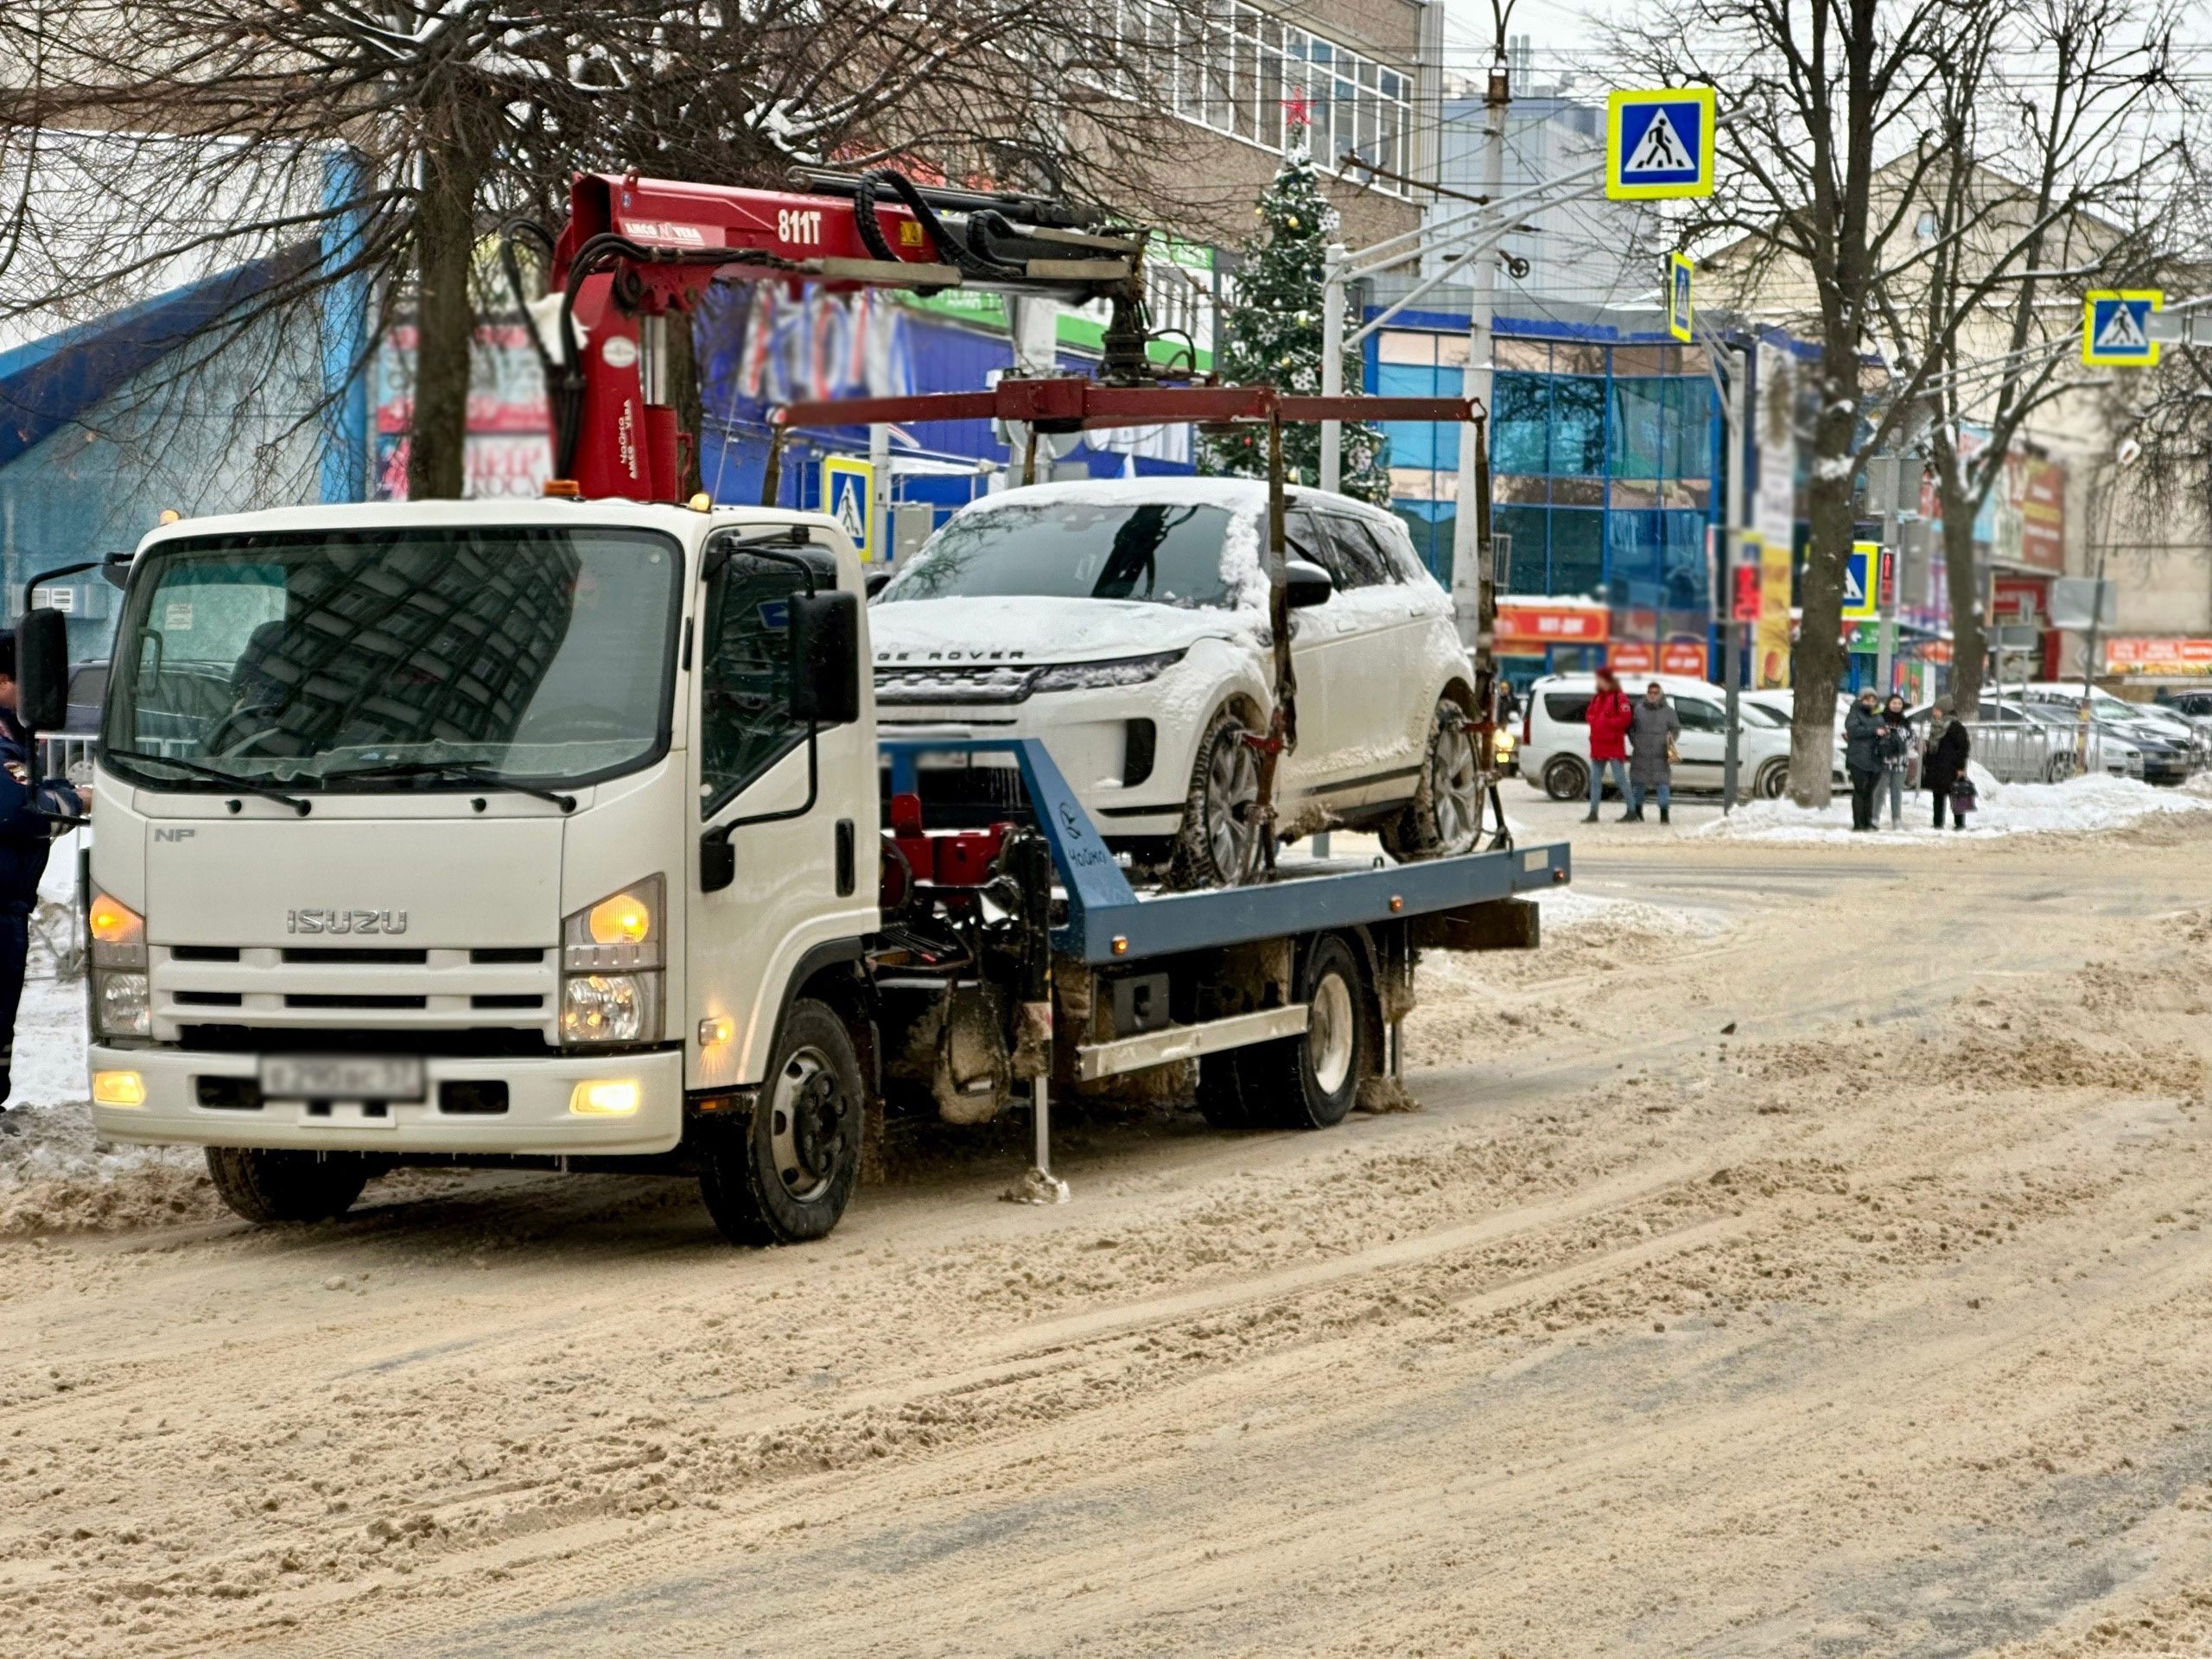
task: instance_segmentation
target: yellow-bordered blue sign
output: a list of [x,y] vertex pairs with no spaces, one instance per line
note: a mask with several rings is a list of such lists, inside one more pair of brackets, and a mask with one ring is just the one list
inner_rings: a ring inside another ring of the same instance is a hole
[[1840,613],[1845,620],[1872,620],[1879,614],[1878,576],[1881,543],[1874,542],[1854,542],[1847,563]]
[[863,563],[874,560],[879,545],[877,516],[874,486],[874,469],[870,461],[855,457],[830,455],[822,463],[822,510],[841,524]]
[[2148,316],[2163,309],[2162,290],[2094,291],[2085,296],[2082,356],[2085,365],[2154,366],[2159,362],[2160,343],[2150,338]]
[[1606,195],[1615,200],[1654,200],[1709,196],[1713,189],[1716,105],[1713,88],[1616,91],[1608,97]]
[[1693,340],[1692,281],[1695,264],[1688,256],[1677,251],[1669,254],[1668,295],[1668,315],[1669,331],[1676,340],[1687,343]]

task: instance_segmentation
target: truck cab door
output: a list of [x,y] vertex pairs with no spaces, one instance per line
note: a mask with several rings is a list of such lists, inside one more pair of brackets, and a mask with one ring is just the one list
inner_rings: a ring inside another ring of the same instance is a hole
[[[815,566],[817,590],[836,591],[847,561],[830,558],[828,549],[778,544],[783,563],[736,550],[709,576],[696,607],[691,731],[696,812],[688,906],[685,1028],[692,1089],[758,1083],[786,992],[806,962],[857,953],[859,941],[878,925],[878,788],[872,700],[861,696],[860,721],[816,728],[810,782],[808,724],[793,715],[792,603],[807,591],[805,575],[786,561],[796,551]],[[728,836],[733,879],[711,891],[701,880],[707,833],[736,822]]]

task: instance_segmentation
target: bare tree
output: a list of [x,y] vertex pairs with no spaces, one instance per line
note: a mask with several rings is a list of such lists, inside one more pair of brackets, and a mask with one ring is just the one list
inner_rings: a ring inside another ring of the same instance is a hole
[[[1957,0],[1680,0],[1655,22],[1616,25],[1611,40],[1625,63],[1650,84],[1713,86],[1724,118],[1718,138],[1720,186],[1680,225],[1686,238],[1728,244],[1716,260],[1740,312],[1789,315],[1815,337],[1820,353],[1808,506],[1812,534],[1801,586],[1802,626],[1791,662],[1795,702],[1790,789],[1799,804],[1824,804],[1830,796],[1836,696],[1842,669],[1841,597],[1854,531],[1853,483],[1860,455],[1888,439],[1903,408],[1866,420],[1861,377],[1887,247],[1937,154],[1927,142],[1928,98]],[[1875,192],[1876,171],[1892,157],[1908,158],[1885,203]]]
[[661,171],[737,184],[775,185],[795,162],[868,165],[902,158],[1122,205],[1173,210],[1179,131],[1164,114],[1185,0],[1149,7],[1154,29],[1123,29],[1119,10],[1071,0],[770,0],[665,10],[626,0],[11,0],[0,22],[0,320],[31,314],[65,321],[186,275],[311,251],[216,326],[236,338],[268,316],[327,313],[335,291],[370,295],[368,342],[410,304],[419,325],[408,484],[416,496],[456,496],[462,486],[468,350],[478,308],[471,282],[480,238],[509,215],[555,217],[573,171]]
[[2189,157],[2190,97],[2171,73],[2171,36],[2182,8],[2123,0],[2032,0],[2028,5],[1984,5],[1955,19],[1948,48],[1936,58],[1934,164],[1919,169],[1910,249],[1885,260],[1878,304],[1894,375],[1922,378],[1923,432],[1941,511],[1953,637],[1952,696],[1964,716],[1978,710],[1986,650],[1983,590],[1974,546],[1974,521],[2005,474],[2012,446],[2037,415],[2093,382],[2079,361],[2080,301],[2085,290],[2132,284],[2158,258],[2161,226]]
[[[1657,25],[1616,29],[1616,42],[1643,74],[1716,86],[1723,112],[1720,189],[1677,224],[1682,236],[1726,244],[1707,260],[1744,313],[1778,319],[1811,335],[1821,350],[1800,633],[1795,650],[1791,795],[1804,804],[1827,801],[1833,763],[1834,695],[1844,664],[1840,602],[1855,526],[1854,482],[1866,458],[1923,436],[1937,452],[1948,537],[1964,538],[1949,577],[1969,634],[1980,632],[1971,526],[2023,422],[2071,384],[2044,371],[2057,359],[2037,355],[2051,296],[2081,289],[2136,257],[2145,197],[2170,177],[2174,138],[2158,126],[2173,111],[2166,41],[2175,15],[2163,5],[2132,13],[2116,0],[1688,0]],[[2005,433],[1968,454],[1965,425],[2001,421]],[[1979,643],[1955,652],[1978,697]]]

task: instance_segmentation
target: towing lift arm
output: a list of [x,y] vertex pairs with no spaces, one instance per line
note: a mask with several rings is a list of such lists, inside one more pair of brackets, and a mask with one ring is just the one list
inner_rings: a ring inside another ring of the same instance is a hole
[[528,221],[508,227],[504,251],[509,276],[523,302],[512,244],[524,234],[541,243],[559,301],[557,349],[537,338],[554,412],[555,477],[581,497],[675,501],[679,485],[677,416],[658,386],[666,315],[686,312],[715,280],[810,282],[837,290],[901,287],[928,293],[955,287],[1052,297],[1076,306],[1103,299],[1111,306],[1104,369],[1109,378],[1131,382],[1146,377],[1141,236],[1100,232],[1096,213],[1031,197],[928,188],[887,170],[852,176],[810,172],[811,191],[757,190],[614,175],[579,175],[572,183],[569,219],[557,236]]
[[[778,412],[768,476],[776,477],[781,433],[794,426],[998,416],[1045,433],[1180,423],[1264,424],[1268,429],[1271,499],[1266,563],[1274,686],[1268,731],[1249,734],[1260,759],[1255,860],[1273,868],[1274,785],[1280,756],[1296,747],[1296,685],[1289,647],[1281,429],[1284,423],[1381,419],[1473,425],[1476,447],[1485,449],[1483,415],[1464,399],[1287,395],[1272,387],[1200,384],[1194,367],[1156,369],[1147,354],[1141,233],[1116,233],[1097,212],[1039,198],[926,188],[888,169],[855,175],[805,172],[813,191],[769,191],[611,175],[579,175],[572,184],[569,219],[557,236],[526,221],[508,227],[502,255],[518,302],[530,316],[512,247],[518,234],[541,242],[559,298],[557,355],[532,328],[550,390],[556,474],[548,493],[664,501],[677,499],[681,437],[676,410],[658,394],[667,314],[685,314],[715,280],[810,282],[834,289],[906,288],[929,294],[957,286],[1110,307],[1098,378],[1006,378],[988,391],[791,404]],[[1475,728],[1484,773],[1493,753],[1488,640],[1480,641]],[[1489,792],[1507,838],[1492,778]]]

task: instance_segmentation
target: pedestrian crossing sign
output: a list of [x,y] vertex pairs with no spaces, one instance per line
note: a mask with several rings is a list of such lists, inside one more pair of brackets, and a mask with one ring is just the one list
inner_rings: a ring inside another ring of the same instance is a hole
[[1606,195],[1615,200],[1652,200],[1710,196],[1713,193],[1716,96],[1713,88],[1612,92],[1609,98]]
[[2094,291],[2085,296],[2082,360],[2092,365],[2155,366],[2159,360],[2160,342],[2152,337],[2151,316],[2163,308],[2163,293],[2159,290]]
[[856,457],[830,455],[822,463],[822,510],[839,524],[864,563],[874,560],[880,543],[872,462]]
[[1878,580],[1881,547],[1877,542],[1854,542],[1845,568],[1844,588],[1840,613],[1846,621],[1875,619],[1879,613]]
[[1680,252],[1671,252],[1669,263],[1668,307],[1669,332],[1678,340],[1688,343],[1693,339],[1692,283],[1694,264],[1688,257]]

